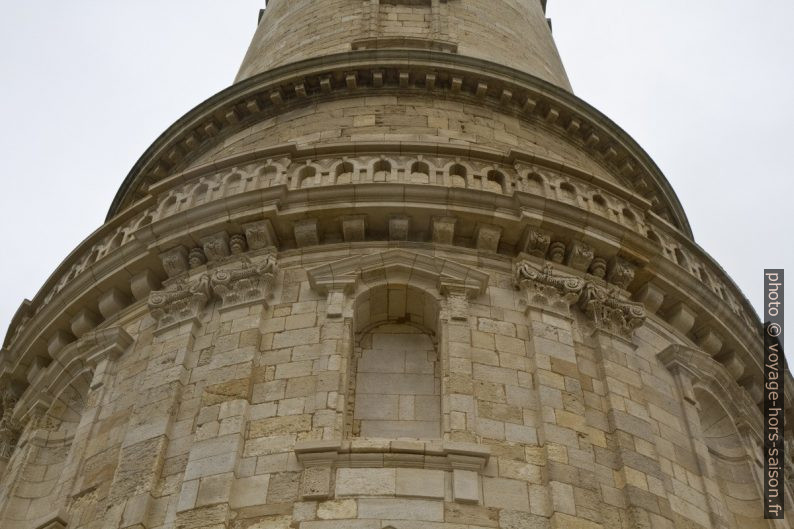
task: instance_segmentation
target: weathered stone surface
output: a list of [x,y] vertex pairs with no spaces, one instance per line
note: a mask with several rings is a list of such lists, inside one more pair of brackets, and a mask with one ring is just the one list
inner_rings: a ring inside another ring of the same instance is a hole
[[[756,481],[762,386],[756,316],[724,272],[695,244],[680,206],[662,175],[625,133],[571,95],[548,30],[543,2],[507,0],[279,1],[269,2],[237,84],[195,108],[143,155],[115,200],[108,220],[64,261],[34,300],[21,304],[0,354],[0,526],[130,529],[456,529],[740,527],[762,525],[760,493]],[[485,59],[525,70],[507,75]],[[251,76],[282,65],[284,75]]]

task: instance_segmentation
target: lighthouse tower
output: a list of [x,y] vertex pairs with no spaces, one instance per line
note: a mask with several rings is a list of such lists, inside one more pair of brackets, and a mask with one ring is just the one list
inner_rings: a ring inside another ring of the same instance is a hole
[[556,48],[542,0],[269,0],[234,83],[181,117],[154,142],[125,177],[103,224],[72,252],[14,317],[0,351],[0,527],[25,529],[733,529],[790,527],[790,522],[763,520],[762,344],[757,315],[724,270],[695,242],[684,211],[664,175],[637,143],[608,118],[574,95]]

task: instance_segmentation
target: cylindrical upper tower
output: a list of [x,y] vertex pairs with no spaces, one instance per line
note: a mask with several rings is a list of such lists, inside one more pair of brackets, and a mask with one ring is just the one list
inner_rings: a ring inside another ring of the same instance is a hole
[[693,240],[685,215],[666,179],[645,152],[617,125],[572,94],[538,0],[271,0],[235,84],[188,112],[154,142],[126,176],[103,224],[64,260],[33,300],[21,303],[0,351],[0,526],[24,529],[476,529],[563,529],[764,527],[757,459],[762,443],[762,368],[758,318],[729,277]]
[[325,0],[270,0],[238,74],[236,82],[291,62],[354,50],[392,48],[451,53],[490,61],[523,71],[570,91],[570,85],[558,53],[540,0]]

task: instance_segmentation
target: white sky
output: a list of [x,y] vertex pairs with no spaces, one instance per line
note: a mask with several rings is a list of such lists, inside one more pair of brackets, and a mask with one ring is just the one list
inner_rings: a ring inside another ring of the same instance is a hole
[[[0,130],[0,173],[4,190],[0,194],[0,336],[23,299],[33,297],[44,281],[77,244],[101,224],[115,192],[138,157],[172,123],[191,108],[231,83],[255,28],[257,13],[265,0],[184,0],[123,2],[103,0],[43,0],[35,2],[0,0],[0,112],[5,124]],[[642,0],[548,0],[555,36],[576,94],[612,118],[647,150],[669,179],[689,217],[697,242],[717,259],[759,310],[762,302],[763,268],[793,266],[794,251],[788,231],[794,223],[791,128],[794,117],[794,56],[794,3],[789,0]]]

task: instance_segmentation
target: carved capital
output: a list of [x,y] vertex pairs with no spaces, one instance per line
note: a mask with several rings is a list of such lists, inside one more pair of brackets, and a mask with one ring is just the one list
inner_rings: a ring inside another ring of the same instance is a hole
[[620,298],[617,292],[600,287],[588,281],[583,290],[579,303],[580,308],[591,320],[598,329],[622,336],[629,336],[638,328],[644,324],[646,317],[646,311],[643,304],[624,300]]
[[21,426],[18,421],[13,418],[13,411],[17,401],[17,394],[10,388],[5,388],[0,395],[0,403],[2,406],[2,415],[0,415],[0,460],[5,460],[9,459],[18,442],[21,430]]
[[278,269],[277,261],[275,255],[271,253],[266,255],[263,261],[256,264],[247,259],[241,260],[241,268],[220,269],[213,272],[210,279],[211,288],[221,299],[223,309],[264,301],[272,289]]
[[542,267],[527,260],[516,262],[514,273],[514,284],[526,294],[526,303],[531,306],[540,306],[552,309],[562,313],[568,316],[570,306],[578,300],[586,282],[583,279],[571,276],[555,275],[552,266],[547,264]]
[[210,280],[208,275],[204,274],[193,282],[179,281],[166,290],[150,292],[148,303],[152,316],[157,320],[157,330],[161,331],[197,317],[206,305],[210,298]]

